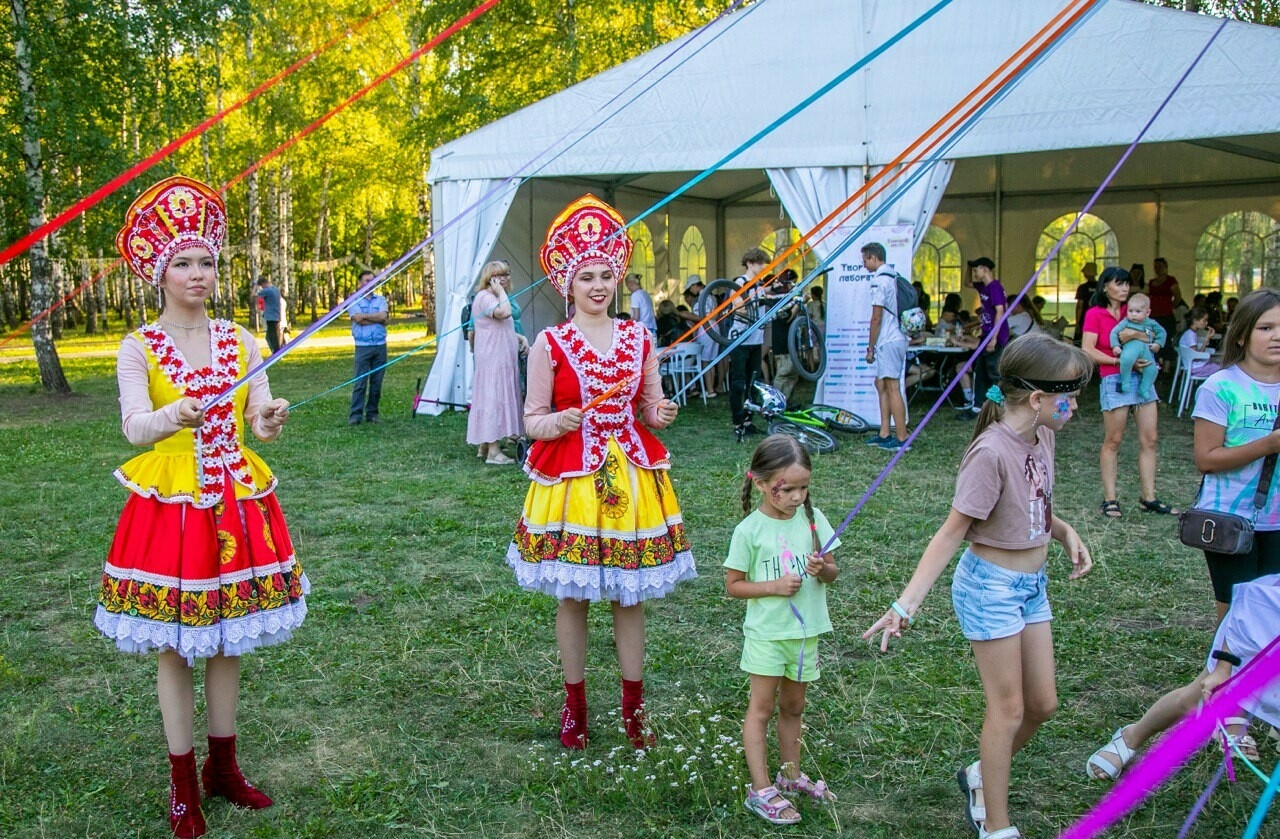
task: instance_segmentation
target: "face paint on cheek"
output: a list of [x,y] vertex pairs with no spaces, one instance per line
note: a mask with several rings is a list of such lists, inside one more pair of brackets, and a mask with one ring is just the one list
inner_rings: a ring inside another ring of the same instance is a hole
[[781,478],[770,487],[770,493],[775,503],[781,502],[781,488],[784,482]]
[[1055,404],[1056,411],[1052,416],[1053,420],[1057,420],[1068,414],[1070,411],[1069,399],[1066,397],[1059,397]]

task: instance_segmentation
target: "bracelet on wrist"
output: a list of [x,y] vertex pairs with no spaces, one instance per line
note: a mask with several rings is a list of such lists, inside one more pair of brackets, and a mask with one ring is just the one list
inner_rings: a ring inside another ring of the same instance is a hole
[[896,600],[891,603],[892,610],[898,614],[902,618],[907,619],[908,626],[912,626],[914,624],[914,620],[905,608],[903,608]]

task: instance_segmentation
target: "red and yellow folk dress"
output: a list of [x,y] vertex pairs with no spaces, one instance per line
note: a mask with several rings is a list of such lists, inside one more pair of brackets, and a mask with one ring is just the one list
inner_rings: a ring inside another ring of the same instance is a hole
[[[521,587],[562,599],[618,601],[623,607],[666,595],[680,581],[698,576],[678,503],[670,481],[668,452],[636,416],[653,426],[662,392],[650,335],[642,325],[631,321],[614,321],[611,347],[603,353],[596,350],[572,321],[543,331],[531,348],[525,414],[526,433],[535,438],[524,467],[532,481],[507,559]],[[621,382],[626,385],[585,415],[577,432],[559,433],[559,411],[583,407]]]
[[251,335],[228,321],[212,320],[209,325],[212,365],[193,370],[163,329],[145,325],[122,342],[117,368],[124,434],[135,445],[153,445],[152,449],[121,466],[114,474],[129,492],[104,569],[95,625],[123,651],[173,650],[190,661],[219,654],[236,655],[286,640],[305,618],[309,584],[297,561],[284,517],[273,493],[277,481],[262,459],[244,446],[244,425],[249,424],[260,439],[273,439],[279,428],[263,429],[257,411],[272,399],[265,375],[259,375],[222,402],[208,409],[200,429],[183,428],[176,422],[178,401],[186,395],[203,402],[227,388],[261,360]]

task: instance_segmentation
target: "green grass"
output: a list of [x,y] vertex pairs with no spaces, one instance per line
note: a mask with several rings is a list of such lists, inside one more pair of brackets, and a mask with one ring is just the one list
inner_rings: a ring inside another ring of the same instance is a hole
[[[975,756],[983,705],[977,675],[950,608],[946,577],[932,593],[914,631],[883,656],[858,638],[899,590],[946,511],[969,426],[941,415],[846,533],[830,603],[836,631],[823,640],[823,678],[809,693],[804,769],[826,778],[841,799],[832,809],[803,806],[804,824],[775,832],[741,808],[746,774],[738,740],[748,683],[737,667],[743,605],[724,596],[721,570],[750,448],[732,443],[724,398],[690,407],[664,437],[702,576],[648,607],[647,694],[660,745],[639,758],[617,730],[618,684],[606,608],[592,610],[588,684],[593,740],[585,754],[565,754],[554,737],[561,698],[551,599],[517,590],[502,558],[527,485],[517,469],[484,467],[464,442],[465,415],[409,418],[414,378],[425,374],[426,358],[395,365],[385,382],[383,425],[348,428],[343,390],[296,411],[281,442],[257,447],[281,477],[279,496],[313,588],[308,621],[292,642],[245,658],[241,711],[242,758],[251,778],[278,803],[259,813],[237,812],[220,802],[206,806],[212,837],[551,836],[789,836],[922,837],[966,835],[952,773]],[[31,361],[0,365],[0,454],[9,477],[0,486],[0,832],[5,837],[166,837],[167,770],[151,659],[118,654],[91,626],[98,579],[124,493],[110,472],[134,452],[119,433],[113,358],[72,358],[66,368],[77,395],[57,400],[39,394]],[[1133,434],[1121,450],[1123,521],[1101,519],[1096,454],[1102,433],[1094,397],[1060,437],[1056,512],[1079,528],[1098,564],[1087,580],[1068,584],[1060,549],[1051,554],[1061,709],[1014,763],[1013,813],[1027,836],[1052,836],[1095,802],[1105,787],[1084,780],[1084,760],[1122,722],[1134,719],[1157,695],[1195,675],[1212,634],[1212,601],[1201,556],[1177,544],[1174,520],[1138,513]],[[889,456],[853,442],[816,461],[814,500],[836,522],[850,509]],[[1217,765],[1206,751],[1112,835],[1171,837]],[[334,347],[292,354],[271,372],[275,393],[298,402],[350,376],[350,354]],[[1166,499],[1185,505],[1195,488],[1189,424],[1162,409],[1159,489]],[[1248,775],[1215,793],[1193,836],[1239,836],[1261,789]]]

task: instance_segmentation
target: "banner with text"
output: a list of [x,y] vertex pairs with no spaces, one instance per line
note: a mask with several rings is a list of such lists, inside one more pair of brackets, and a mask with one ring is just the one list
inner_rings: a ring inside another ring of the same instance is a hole
[[[872,275],[862,264],[861,249],[866,243],[879,242],[885,247],[888,267],[910,280],[912,264],[914,224],[873,226],[833,258],[826,282],[827,307],[825,344],[827,367],[818,387],[816,401],[853,411],[875,425],[880,421],[879,403],[874,383],[873,368],[865,360],[870,331]],[[848,226],[833,235],[838,239],[851,233],[855,226]]]

